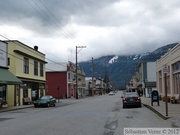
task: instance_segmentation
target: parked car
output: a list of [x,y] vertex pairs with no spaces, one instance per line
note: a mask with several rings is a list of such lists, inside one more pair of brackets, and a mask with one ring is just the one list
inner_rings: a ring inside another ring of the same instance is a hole
[[141,99],[138,94],[137,92],[125,92],[122,97],[122,100],[123,108],[126,108],[128,106],[134,106],[141,107]]
[[32,103],[34,103],[34,107],[46,107],[55,106],[56,104],[56,100],[53,96],[49,95],[45,95],[47,96],[43,96],[37,100]]
[[112,91],[108,93],[110,94],[108,95],[114,95],[116,94]]

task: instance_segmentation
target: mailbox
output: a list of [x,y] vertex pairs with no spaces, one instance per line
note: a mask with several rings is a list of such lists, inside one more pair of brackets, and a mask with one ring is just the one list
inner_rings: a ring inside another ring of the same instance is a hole
[[153,106],[153,102],[157,102],[157,103],[159,107],[159,95],[158,91],[154,90],[151,92],[151,106]]

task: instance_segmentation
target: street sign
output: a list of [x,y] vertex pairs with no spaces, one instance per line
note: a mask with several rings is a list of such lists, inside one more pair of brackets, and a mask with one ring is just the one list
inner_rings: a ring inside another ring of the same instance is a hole
[[166,63],[163,67],[163,73],[168,73],[168,65]]

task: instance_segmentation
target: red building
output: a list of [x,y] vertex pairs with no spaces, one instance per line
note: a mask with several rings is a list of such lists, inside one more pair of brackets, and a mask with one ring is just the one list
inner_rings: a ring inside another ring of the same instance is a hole
[[67,98],[74,97],[74,98],[76,97],[75,84],[75,71],[74,64],[70,62],[68,64],[62,65],[48,65],[48,69],[50,69],[53,71],[46,71],[46,83],[47,89],[46,93],[48,96],[48,94],[53,96],[58,99],[63,98]]

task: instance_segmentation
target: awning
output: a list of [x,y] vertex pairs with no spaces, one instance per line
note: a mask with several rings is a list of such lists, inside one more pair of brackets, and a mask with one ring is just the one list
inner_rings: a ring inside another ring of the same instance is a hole
[[23,82],[20,80],[7,69],[0,68],[0,84],[4,84],[11,85],[21,84]]

